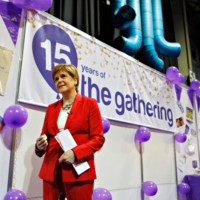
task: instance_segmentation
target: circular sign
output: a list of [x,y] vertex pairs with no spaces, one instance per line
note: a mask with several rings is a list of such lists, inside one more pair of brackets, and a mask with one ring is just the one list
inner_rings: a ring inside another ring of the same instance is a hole
[[60,63],[72,64],[77,67],[77,55],[75,47],[71,39],[67,33],[62,29],[54,25],[45,25],[38,29],[33,38],[32,46],[33,56],[36,64],[39,70],[43,77],[51,88],[56,92],[56,88],[53,80],[51,72],[54,66]]

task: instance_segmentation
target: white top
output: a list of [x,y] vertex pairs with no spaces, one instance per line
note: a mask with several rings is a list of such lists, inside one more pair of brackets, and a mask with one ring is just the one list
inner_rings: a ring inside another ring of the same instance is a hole
[[69,111],[63,110],[61,108],[57,123],[59,131],[63,131],[69,114]]

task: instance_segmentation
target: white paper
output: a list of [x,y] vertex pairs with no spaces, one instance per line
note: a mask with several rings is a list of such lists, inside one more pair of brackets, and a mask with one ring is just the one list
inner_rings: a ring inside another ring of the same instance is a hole
[[[65,130],[60,132],[55,136],[55,138],[60,145],[63,150],[63,151],[67,151],[71,149],[76,146],[77,146],[77,145],[68,129]],[[79,175],[90,168],[90,167],[87,161],[83,161],[77,164],[76,163],[72,164],[74,168],[75,169],[77,174]]]
[[8,78],[9,73],[11,64],[12,63],[13,51],[4,47],[0,46],[0,85],[1,83],[0,90],[0,95],[2,95],[3,96],[5,92]]

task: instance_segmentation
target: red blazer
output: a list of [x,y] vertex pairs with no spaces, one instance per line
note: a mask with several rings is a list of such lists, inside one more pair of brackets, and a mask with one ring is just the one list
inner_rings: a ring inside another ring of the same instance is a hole
[[[72,165],[64,163],[58,165],[61,165],[62,175],[63,182],[73,182],[87,180],[94,180],[96,177],[94,162],[94,153],[99,150],[100,150],[105,140],[103,131],[102,120],[99,108],[97,103],[95,99],[86,97],[81,95],[77,94],[74,101],[70,114],[68,116],[64,129],[68,129],[77,143],[77,146],[73,148],[77,161],[78,162],[85,160],[89,163],[90,169],[84,172],[78,176],[74,170]],[[55,168],[58,163],[59,158],[63,152],[54,137],[59,131],[57,124],[58,117],[61,109],[62,104],[62,100],[60,100],[48,106],[45,117],[42,131],[41,135],[45,133],[48,137],[48,147],[45,151],[37,151],[36,149],[36,154],[41,157],[44,153],[45,155],[39,174],[39,178],[49,181],[54,181],[54,176]]]

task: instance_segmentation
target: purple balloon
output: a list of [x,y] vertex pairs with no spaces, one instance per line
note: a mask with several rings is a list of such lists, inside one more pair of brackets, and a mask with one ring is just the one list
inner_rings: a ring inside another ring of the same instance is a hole
[[195,91],[196,96],[200,97],[200,85]]
[[179,71],[176,67],[172,66],[168,68],[166,72],[166,76],[167,80],[172,81],[178,78],[178,75]]
[[181,194],[185,194],[184,195],[189,193],[190,191],[190,186],[186,183],[182,182],[184,183],[180,183],[178,186],[178,190]]
[[20,8],[25,8],[26,9],[31,8],[31,6],[32,0],[12,0],[12,3],[16,6]]
[[196,80],[191,81],[190,86],[191,89],[195,91],[196,90],[200,87],[200,81],[199,81],[195,79]]
[[30,0],[32,1],[31,6],[32,9],[37,10],[44,11],[49,9],[52,5],[53,0]]
[[27,199],[24,193],[24,192],[21,191],[17,189],[12,189],[8,191],[4,197],[4,200],[26,200]]
[[172,79],[172,83],[179,85],[183,83],[184,81],[184,75],[180,73],[178,73],[177,78],[176,77],[173,81]]
[[112,200],[112,195],[111,194],[107,189],[103,188],[97,188],[95,189],[94,190],[92,196],[92,200]]
[[185,133],[176,133],[178,134],[174,134],[176,135],[174,136],[176,141],[180,143],[184,143],[187,139],[187,137]]
[[103,130],[105,134],[106,133],[109,131],[110,127],[110,123],[108,119],[104,117],[102,117]]
[[153,182],[151,181],[147,181],[142,184],[142,189],[145,195],[146,194],[148,196],[153,196],[157,193],[158,189],[156,184]]
[[141,128],[138,128],[136,132],[136,137],[135,135],[136,139],[137,140],[141,142],[145,142],[149,140],[151,135],[151,134],[148,128],[144,127],[139,127]]
[[12,128],[17,128],[21,127],[26,123],[28,116],[28,114],[26,110],[20,105],[13,105],[9,107],[8,107],[4,113],[4,123],[8,126]]

